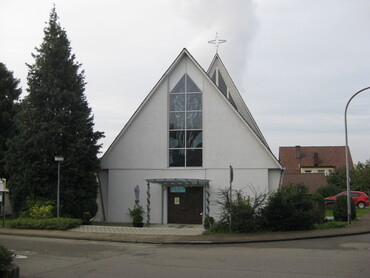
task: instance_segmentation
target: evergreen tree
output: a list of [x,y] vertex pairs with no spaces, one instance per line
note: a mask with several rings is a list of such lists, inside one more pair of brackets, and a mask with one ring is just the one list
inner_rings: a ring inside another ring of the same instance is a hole
[[31,54],[36,61],[29,68],[28,79],[29,93],[21,103],[21,110],[18,114],[17,121],[18,134],[13,141],[7,154],[8,158],[7,166],[11,175],[9,183],[11,200],[16,213],[24,209],[28,199],[56,200],[57,190],[57,164],[53,158],[59,155],[65,158],[61,164],[60,199],[61,206],[60,211],[61,215],[77,217],[81,218],[84,212],[89,212],[94,216],[97,211],[96,199],[97,195],[97,183],[95,175],[99,166],[99,161],[97,157],[100,147],[98,140],[103,137],[103,133],[93,131],[93,116],[84,95],[85,80],[84,71],[80,69],[81,65],[75,61],[75,55],[71,55],[71,48],[65,30],[61,28],[55,8],[51,11],[48,24],[44,31],[44,38],[40,48],[36,48],[36,54]]
[[16,113],[17,103],[19,97],[22,89],[18,88],[19,80],[14,78],[12,72],[8,70],[4,64],[0,62],[0,131],[0,178],[9,178],[5,171],[5,159],[4,157],[7,150],[7,143],[15,134],[14,122],[14,118]]

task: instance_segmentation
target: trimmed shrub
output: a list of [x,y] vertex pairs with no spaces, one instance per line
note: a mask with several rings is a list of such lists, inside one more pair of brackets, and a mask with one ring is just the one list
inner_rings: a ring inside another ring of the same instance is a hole
[[28,200],[27,200],[26,204],[23,210],[20,215],[20,217],[25,218],[31,217],[32,218],[37,219],[41,219],[52,218],[55,213],[55,201],[38,199],[30,199]]
[[29,213],[30,217],[34,219],[43,219],[52,218],[53,216],[53,206],[51,205],[36,205],[31,208],[30,207]]
[[[347,199],[347,195],[345,193],[344,195],[338,196],[334,204],[333,212],[334,220],[339,221],[347,221],[348,219]],[[351,206],[351,218],[353,221],[356,217],[356,210],[354,202],[352,198],[350,198]]]
[[9,266],[11,263],[13,259],[13,253],[7,249],[7,248],[0,244],[0,271],[5,270],[7,266]]
[[313,209],[312,209],[314,221],[315,224],[319,224],[324,222],[325,220],[325,210],[326,212],[324,200],[322,196],[318,193],[316,193],[310,196],[313,202]]
[[57,218],[41,219],[23,218],[19,218],[15,220],[10,222],[10,227],[12,228],[23,229],[29,229],[52,230],[68,230],[77,227],[82,224],[82,220],[78,219],[66,218]]
[[302,185],[292,185],[283,187],[270,195],[266,206],[263,210],[264,224],[265,228],[269,230],[276,231],[306,230],[314,228],[313,205],[313,201],[307,193],[307,188]]

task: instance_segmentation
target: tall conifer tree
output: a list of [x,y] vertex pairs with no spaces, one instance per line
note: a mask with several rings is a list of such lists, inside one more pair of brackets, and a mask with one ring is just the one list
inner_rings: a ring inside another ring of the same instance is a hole
[[5,154],[7,149],[8,149],[7,145],[9,140],[15,135],[14,120],[15,115],[19,97],[22,89],[18,88],[19,80],[14,78],[13,73],[7,69],[3,63],[0,63],[0,178],[9,178],[5,170]]
[[35,62],[29,66],[28,81],[28,94],[22,102],[17,124],[19,134],[13,141],[8,152],[8,168],[11,175],[9,183],[12,204],[17,213],[24,208],[27,199],[37,199],[56,200],[57,192],[57,164],[54,160],[54,156],[64,156],[64,161],[61,165],[60,200],[61,204],[60,211],[61,215],[81,217],[84,212],[89,212],[95,216],[97,209],[96,201],[97,193],[97,183],[95,175],[99,166],[99,161],[97,157],[100,147],[98,140],[103,137],[103,133],[93,131],[93,116],[84,95],[85,85],[84,71],[80,69],[81,65],[75,61],[75,55],[71,54],[71,47],[65,30],[61,28],[55,8],[51,11],[48,24],[44,31],[44,38],[40,47],[36,49],[36,54],[32,54]]

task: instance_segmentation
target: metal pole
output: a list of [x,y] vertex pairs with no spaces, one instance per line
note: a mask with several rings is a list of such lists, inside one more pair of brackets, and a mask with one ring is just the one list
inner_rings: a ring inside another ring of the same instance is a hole
[[5,227],[5,216],[6,218],[5,211],[5,202],[6,194],[5,189],[2,193],[3,201],[2,199],[3,203],[3,227]]
[[229,203],[230,203],[229,207],[230,215],[230,231],[232,231],[232,182],[230,182],[230,198]]
[[233,169],[231,165],[229,166],[230,170],[230,195],[229,206],[230,220],[229,218],[230,231],[232,231],[232,190],[233,174]]
[[60,161],[58,161],[58,175],[57,190],[57,218],[59,218],[59,214],[60,202]]
[[348,107],[353,98],[360,93],[368,89],[370,89],[370,87],[367,87],[363,89],[354,94],[349,100],[345,108],[345,140],[346,146],[345,150],[346,168],[346,174],[347,194],[347,210],[348,220],[348,224],[351,224],[351,204],[350,199],[351,201],[350,190],[350,184],[349,165],[349,155],[348,138],[347,119],[347,113]]

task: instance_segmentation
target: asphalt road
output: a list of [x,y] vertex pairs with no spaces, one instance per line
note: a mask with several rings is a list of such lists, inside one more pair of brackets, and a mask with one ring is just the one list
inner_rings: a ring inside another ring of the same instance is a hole
[[309,240],[233,245],[161,245],[110,243],[102,242],[38,238],[0,235],[0,243],[15,252],[17,256],[14,262],[20,266],[21,277],[87,277],[91,278],[98,277],[108,278],[113,277],[174,277],[178,278],[187,277],[233,277],[366,277],[370,277],[370,234],[363,235]]

